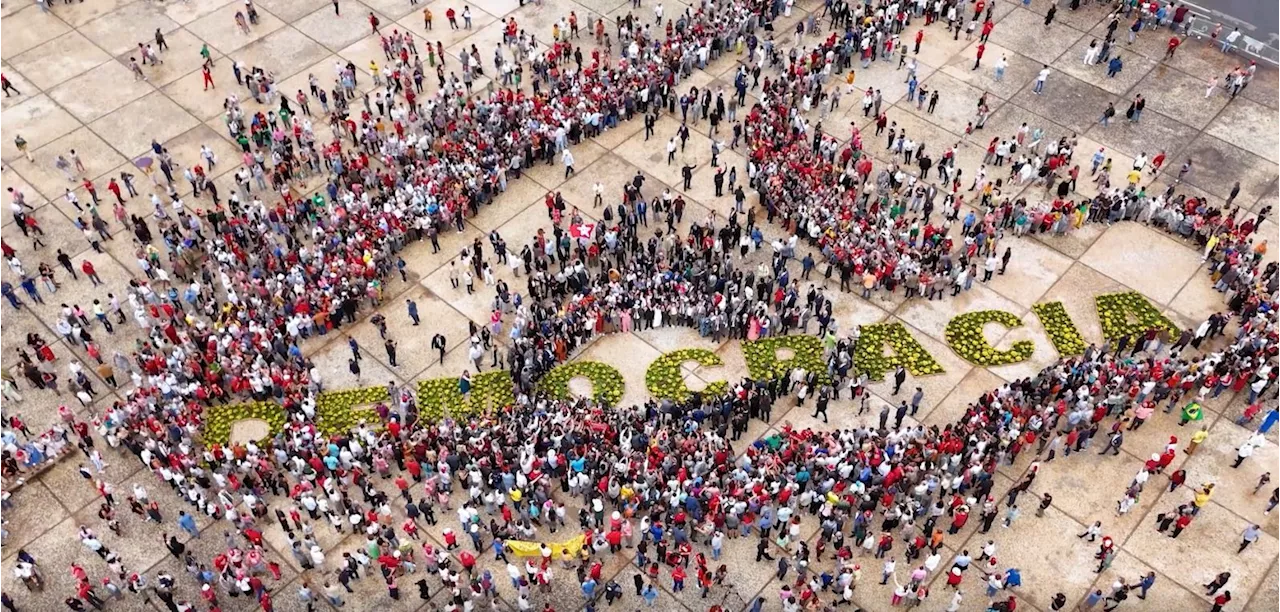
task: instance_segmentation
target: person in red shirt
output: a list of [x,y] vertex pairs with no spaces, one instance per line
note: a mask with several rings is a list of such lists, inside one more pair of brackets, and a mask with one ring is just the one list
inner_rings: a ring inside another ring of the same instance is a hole
[[616,553],[621,549],[621,532],[618,530],[612,530],[606,535],[606,539],[610,547],[611,552]]
[[82,185],[90,196],[92,201],[95,205],[99,204],[99,200],[96,192],[96,188],[92,181],[87,178],[83,180]]
[[1181,513],[1176,520],[1173,531],[1169,535],[1169,537],[1176,539],[1189,524],[1192,520],[1192,515],[1189,513]]
[[89,277],[95,287],[103,283],[91,261],[84,259],[81,268],[84,274]]
[[1151,172],[1153,175],[1159,172],[1160,169],[1163,165],[1166,159],[1166,154],[1162,149],[1151,161]]
[[948,531],[949,534],[953,535],[959,532],[965,525],[969,516],[969,509],[967,505],[961,505],[954,515],[953,518],[952,523]]
[[115,178],[113,176],[108,183],[107,188],[116,198],[119,204],[123,205],[123,199],[120,187]]
[[1165,59],[1171,59],[1174,55],[1176,50],[1182,41],[1178,36],[1174,35],[1169,39],[1165,56]]
[[208,584],[201,585],[200,594],[201,598],[207,603],[211,605],[217,605],[217,592]]

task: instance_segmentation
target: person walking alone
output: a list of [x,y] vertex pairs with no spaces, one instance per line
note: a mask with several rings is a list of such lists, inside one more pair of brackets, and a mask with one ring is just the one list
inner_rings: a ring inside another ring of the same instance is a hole
[[1237,555],[1243,553],[1245,549],[1259,540],[1261,531],[1260,525],[1255,524],[1251,524],[1245,528],[1242,534],[1242,541],[1237,551]]

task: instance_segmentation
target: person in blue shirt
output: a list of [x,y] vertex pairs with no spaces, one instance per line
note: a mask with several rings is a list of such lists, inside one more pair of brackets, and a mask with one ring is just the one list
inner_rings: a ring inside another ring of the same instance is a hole
[[1140,599],[1145,600],[1148,591],[1154,584],[1156,580],[1156,576],[1155,572],[1150,572],[1140,580],[1137,586],[1140,588],[1140,593],[1136,596]]
[[200,538],[200,532],[198,531],[196,523],[192,516],[181,510],[177,521],[180,527],[195,538]]
[[419,326],[420,320],[417,304],[411,299],[406,299],[406,306],[408,315],[413,322],[412,326]]
[[15,309],[21,309],[23,305],[21,300],[17,297],[12,284],[6,281],[0,281],[0,291]]
[[657,590],[650,584],[646,584],[642,594],[644,600],[649,607],[654,607],[658,594]]
[[1108,64],[1108,70],[1107,74],[1108,78],[1113,78],[1123,69],[1123,63],[1120,57],[1117,55],[1110,60]]
[[39,293],[34,279],[25,275],[21,277],[20,282],[21,287],[35,303],[44,304],[44,301]]
[[774,511],[772,506],[765,506],[760,512],[757,524],[759,530],[766,534],[770,531],[773,525],[774,517]]

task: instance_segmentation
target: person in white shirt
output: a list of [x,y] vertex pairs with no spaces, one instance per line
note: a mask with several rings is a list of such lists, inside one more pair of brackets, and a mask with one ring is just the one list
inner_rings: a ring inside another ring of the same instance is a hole
[[1044,85],[1050,73],[1049,65],[1043,65],[1043,67],[1038,73],[1033,90],[1035,94],[1039,95],[1043,93]]
[[1238,28],[1234,28],[1232,32],[1223,39],[1221,50],[1224,53],[1230,53],[1232,48],[1242,35]]
[[569,178],[575,171],[574,165],[575,161],[571,152],[567,148],[562,151],[562,161],[565,166],[565,179]]

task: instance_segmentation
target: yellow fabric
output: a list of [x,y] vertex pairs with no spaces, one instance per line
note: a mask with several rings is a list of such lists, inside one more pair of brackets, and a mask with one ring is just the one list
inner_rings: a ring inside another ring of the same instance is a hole
[[1201,490],[1196,493],[1194,497],[1194,503],[1196,507],[1204,507],[1208,502],[1212,493]]
[[[509,540],[505,543],[517,557],[541,557],[541,543],[535,542]],[[563,550],[568,549],[570,554],[575,556],[583,548],[585,540],[582,534],[568,541],[557,543],[547,543],[554,555],[562,554]]]

